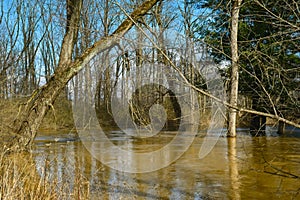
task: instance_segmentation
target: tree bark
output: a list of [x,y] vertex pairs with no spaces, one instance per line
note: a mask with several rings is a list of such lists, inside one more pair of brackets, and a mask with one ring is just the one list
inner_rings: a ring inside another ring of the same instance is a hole
[[[231,16],[232,20],[231,25],[231,52],[232,56],[231,67],[232,67],[231,74],[231,83],[230,100],[230,104],[236,107],[237,106],[238,92],[238,79],[239,75],[238,58],[238,46],[237,42],[238,34],[238,23],[239,11],[242,0],[232,0],[232,11]],[[236,137],[236,123],[237,110],[233,108],[230,108],[229,111],[228,132],[228,136],[231,137]]]
[[20,111],[14,122],[12,130],[11,129],[12,138],[6,146],[12,151],[25,150],[29,147],[35,137],[40,124],[45,115],[67,83],[73,77],[88,63],[91,58],[100,52],[115,45],[120,37],[130,30],[136,20],[147,13],[159,0],[146,0],[132,12],[128,18],[124,20],[121,24],[110,36],[104,37],[95,43],[89,48],[79,57],[72,62],[72,55],[77,36],[80,12],[82,4],[82,0],[67,0],[68,9],[67,18],[67,25],[66,32],[64,37],[58,66],[55,71],[54,75],[50,78],[48,83],[35,91],[24,107]]

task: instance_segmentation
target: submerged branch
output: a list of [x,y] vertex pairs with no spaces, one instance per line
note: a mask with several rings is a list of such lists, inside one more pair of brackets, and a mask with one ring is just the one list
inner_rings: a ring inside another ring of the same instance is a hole
[[300,176],[294,174],[287,171],[285,171],[273,165],[265,159],[263,152],[262,153],[263,156],[262,156],[265,163],[270,167],[276,171],[274,172],[272,172],[264,170],[265,173],[268,173],[274,175],[285,177],[291,178],[298,179],[300,178]]

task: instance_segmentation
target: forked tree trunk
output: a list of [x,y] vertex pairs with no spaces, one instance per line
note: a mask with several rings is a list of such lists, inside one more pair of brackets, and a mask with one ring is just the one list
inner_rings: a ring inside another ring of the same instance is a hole
[[91,58],[101,51],[111,47],[117,43],[119,38],[123,36],[134,24],[137,19],[146,14],[159,0],[147,0],[135,9],[126,20],[125,19],[112,35],[102,38],[89,48],[79,57],[72,62],[72,55],[77,36],[80,12],[82,4],[82,0],[67,0],[68,9],[67,16],[67,25],[66,32],[64,37],[60,56],[60,60],[54,74],[50,79],[48,83],[35,91],[31,96],[26,105],[20,111],[14,122],[12,130],[11,129],[12,138],[7,145],[13,151],[26,149],[31,144],[44,117],[50,107],[51,107],[55,100],[71,78],[75,76],[85,65]]
[[[242,0],[232,0],[231,29],[231,49],[232,59],[231,63],[232,67],[231,74],[231,83],[230,100],[230,104],[236,107],[237,106],[238,92],[238,73],[239,75],[238,66],[238,46],[237,42],[238,32],[238,23],[239,11]],[[236,109],[230,107],[229,112],[228,132],[228,136],[232,137],[236,137],[237,111]]]

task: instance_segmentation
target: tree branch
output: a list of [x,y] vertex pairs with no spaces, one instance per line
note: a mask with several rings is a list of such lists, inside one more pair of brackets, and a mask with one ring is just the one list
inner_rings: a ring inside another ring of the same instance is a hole
[[127,14],[129,20],[130,19],[140,30],[149,40],[154,46],[155,48],[159,50],[162,55],[164,56],[168,63],[170,63],[171,67],[177,72],[182,79],[189,87],[202,94],[216,101],[217,102],[221,103],[227,107],[230,108],[234,109],[240,112],[244,112],[252,114],[254,114],[267,117],[278,120],[295,127],[300,128],[300,124],[298,124],[294,122],[281,117],[276,114],[271,114],[258,111],[239,107],[231,104],[213,95],[206,91],[199,88],[198,88],[190,82],[180,70],[176,66],[164,51],[150,38],[140,26],[138,26],[137,21]]

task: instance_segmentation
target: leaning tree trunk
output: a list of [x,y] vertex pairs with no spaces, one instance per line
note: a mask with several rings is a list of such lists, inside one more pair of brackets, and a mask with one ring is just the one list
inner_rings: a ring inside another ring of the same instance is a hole
[[119,38],[123,36],[133,26],[135,21],[148,12],[159,0],[147,0],[135,9],[121,24],[112,35],[102,38],[89,48],[79,57],[72,62],[72,56],[74,45],[75,44],[78,30],[80,12],[82,4],[82,0],[67,0],[68,9],[67,16],[67,26],[66,31],[62,45],[59,64],[58,65],[53,76],[52,76],[47,84],[38,89],[33,93],[23,109],[22,108],[13,125],[11,133],[13,136],[7,146],[13,151],[26,149],[31,144],[44,117],[50,107],[51,107],[55,100],[71,78],[75,76],[85,65],[90,59],[98,53],[116,44]]
[[13,130],[14,136],[12,140],[10,145],[15,149],[23,149],[33,140],[40,125],[43,119],[49,108],[52,104],[56,98],[65,86],[69,79],[64,75],[64,71],[68,69],[70,64],[72,61],[72,55],[75,43],[76,43],[80,18],[80,14],[82,5],[82,0],[67,0],[67,17],[66,30],[61,49],[58,66],[56,72],[55,70],[55,75],[53,75],[46,85],[38,89],[33,93],[23,109],[19,113],[17,117],[14,122]]
[[[238,46],[237,42],[238,32],[238,23],[239,11],[241,3],[242,0],[233,0],[231,19],[231,49],[232,59],[231,66],[232,64],[231,77],[231,83],[230,100],[230,104],[234,106],[235,107],[237,106],[238,92],[238,72],[239,74],[238,67]],[[229,110],[228,134],[228,136],[233,137],[237,136],[236,135],[236,125],[237,121],[236,119],[237,114],[237,110],[231,107]]]

